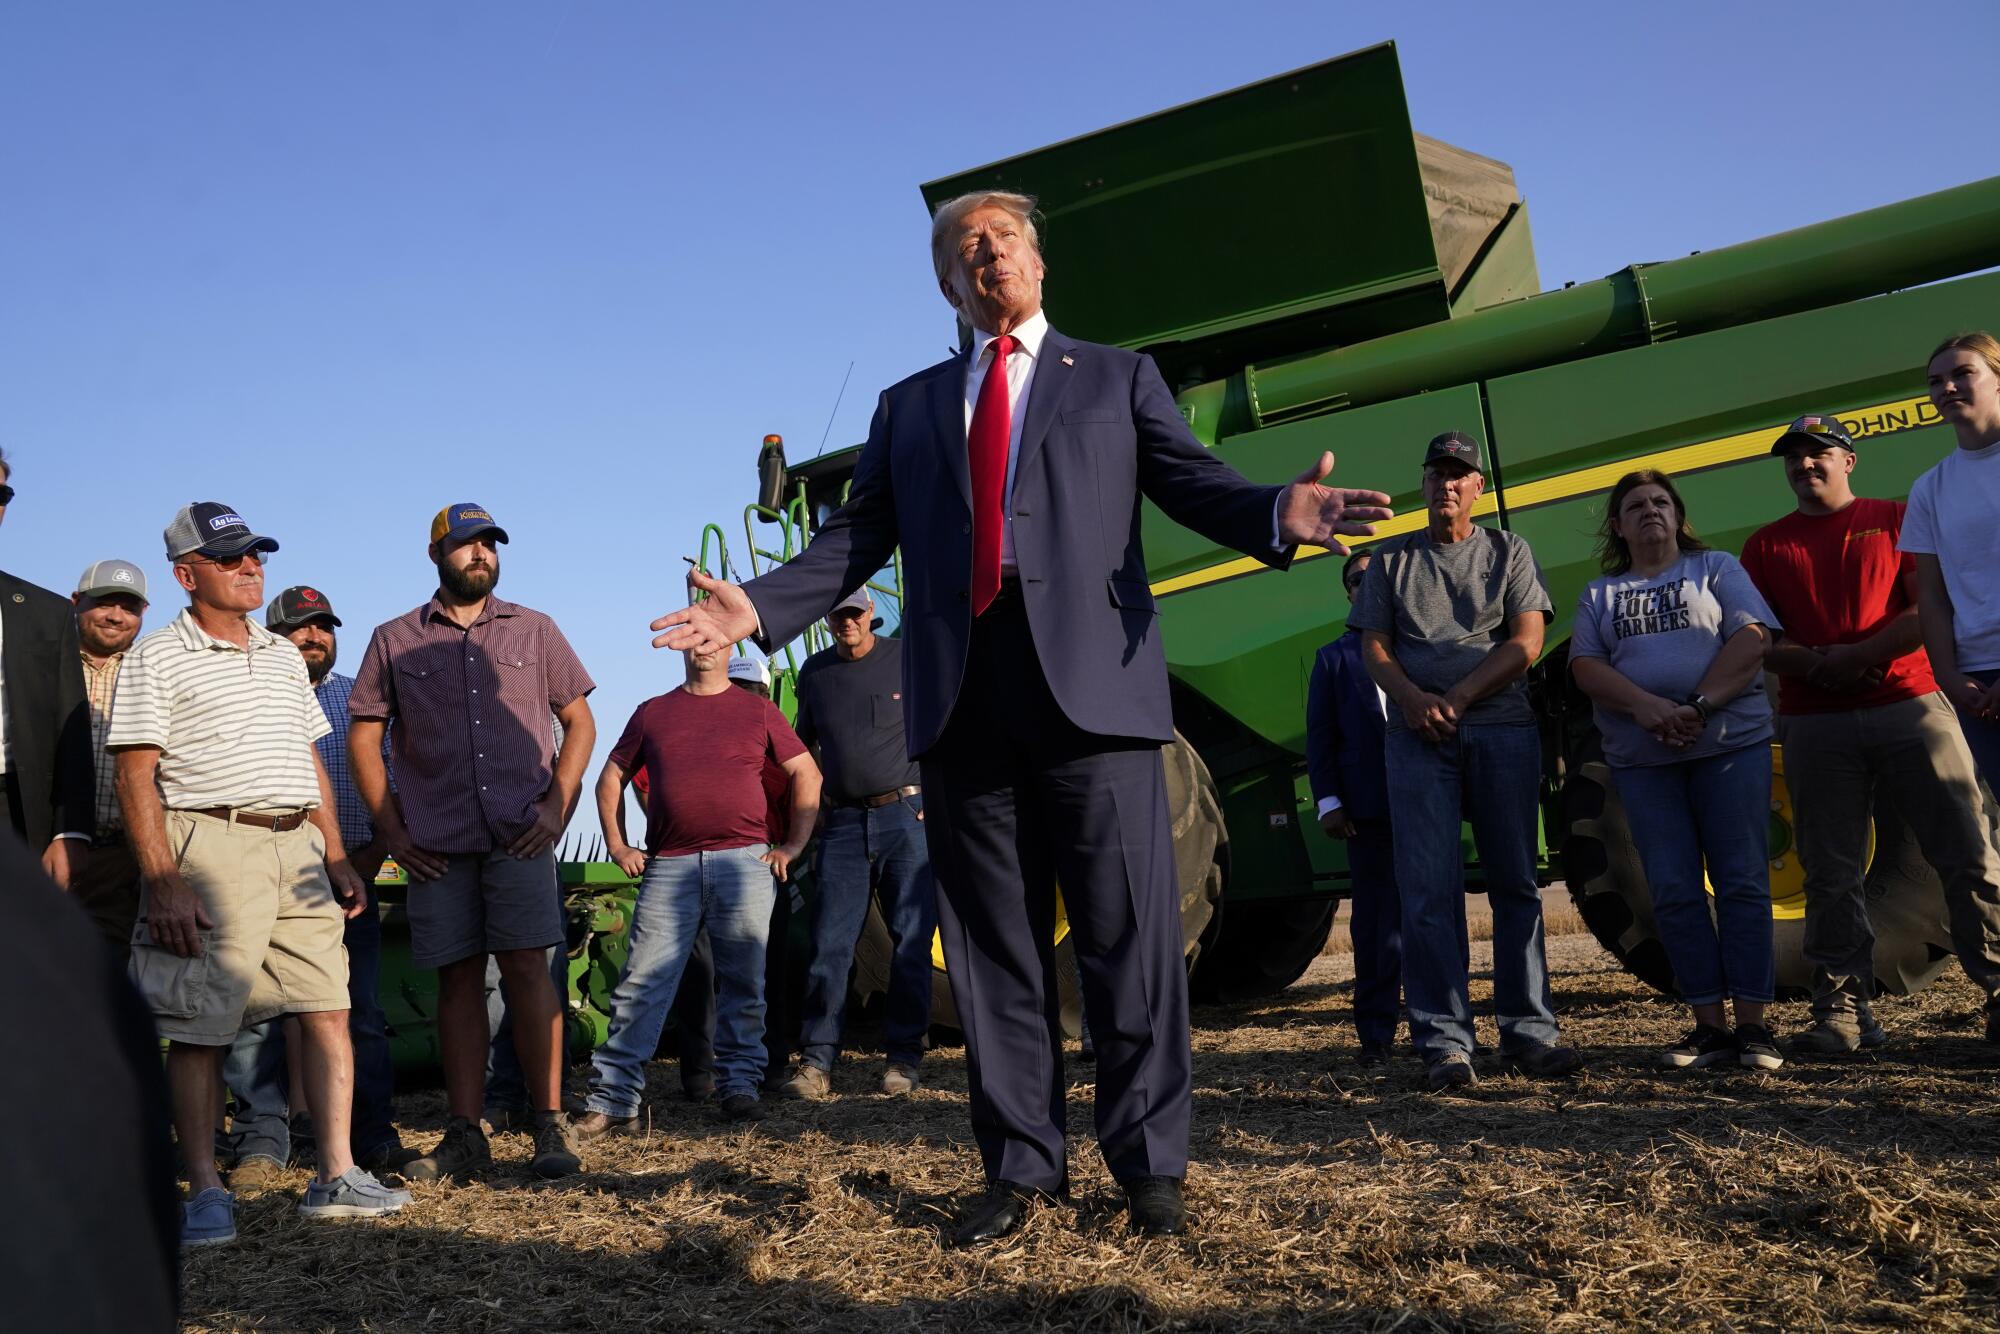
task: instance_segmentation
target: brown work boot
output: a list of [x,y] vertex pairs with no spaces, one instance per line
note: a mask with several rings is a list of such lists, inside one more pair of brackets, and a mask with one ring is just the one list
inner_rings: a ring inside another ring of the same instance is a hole
[[1811,1027],[1794,1035],[1787,1044],[1790,1051],[1796,1055],[1828,1056],[1851,1053],[1859,1049],[1861,1042],[1861,1031],[1853,1016],[1830,1014],[1817,1020]]
[[572,1141],[571,1131],[561,1111],[534,1112],[534,1153],[530,1168],[543,1179],[553,1179],[573,1174],[581,1168],[581,1160]]
[[574,1141],[581,1143],[609,1136],[626,1136],[638,1134],[638,1116],[614,1117],[599,1111],[585,1111],[572,1116],[569,1125],[569,1133]]
[[266,1189],[284,1183],[286,1169],[273,1158],[262,1155],[253,1155],[241,1159],[228,1175],[228,1186],[233,1193]]
[[802,1061],[779,1087],[778,1092],[785,1098],[809,1100],[822,1100],[832,1096],[830,1073],[809,1062]]
[[880,1083],[881,1094],[892,1097],[909,1095],[921,1087],[921,1075],[917,1068],[899,1063],[890,1063],[885,1070]]
[[465,1180],[491,1167],[491,1156],[486,1134],[477,1121],[455,1116],[450,1119],[443,1138],[431,1152],[410,1162],[403,1170],[404,1177],[411,1182],[427,1182],[448,1179]]

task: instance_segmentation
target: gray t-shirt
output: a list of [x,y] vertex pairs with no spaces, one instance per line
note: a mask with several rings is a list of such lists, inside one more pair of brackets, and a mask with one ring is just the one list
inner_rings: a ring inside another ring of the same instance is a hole
[[[1747,625],[1761,624],[1775,633],[1781,626],[1737,559],[1722,551],[1685,553],[1674,565],[1651,577],[1628,574],[1601,577],[1587,586],[1579,599],[1569,656],[1600,659],[1643,690],[1679,702],[1692,694],[1727,640]],[[1638,767],[1680,762],[1767,742],[1774,733],[1761,671],[1748,687],[1713,715],[1697,744],[1681,751],[1668,748],[1626,714],[1593,707],[1607,762],[1616,767]]]
[[[1528,543],[1517,534],[1478,526],[1466,540],[1437,545],[1422,531],[1377,546],[1348,619],[1348,626],[1389,635],[1392,653],[1408,679],[1428,692],[1441,695],[1473,671],[1496,643],[1506,640],[1511,618],[1526,613],[1551,614],[1552,604]],[[1491,723],[1533,723],[1534,715],[1521,678],[1468,708],[1464,720]],[[1390,730],[1404,729],[1400,708],[1387,711]]]

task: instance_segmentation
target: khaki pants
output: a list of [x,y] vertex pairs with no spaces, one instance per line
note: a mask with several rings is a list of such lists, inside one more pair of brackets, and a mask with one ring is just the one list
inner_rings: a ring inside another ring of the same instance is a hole
[[91,918],[123,964],[129,957],[129,944],[139,908],[140,878],[135,856],[124,839],[93,846],[79,871],[73,872],[69,892]]
[[1851,1018],[1855,999],[1873,995],[1873,935],[1866,909],[1864,886],[1872,808],[1879,787],[1885,789],[1943,884],[1953,945],[1968,977],[1986,994],[1988,1010],[2000,1010],[2000,860],[1989,837],[1976,770],[1953,711],[1940,693],[1848,712],[1795,715],[1784,718],[1785,770],[1794,805],[1799,856],[1805,872],[1806,911],[1804,953],[1815,969],[1813,1010],[1816,1018]]
[[180,811],[169,811],[165,823],[181,874],[199,897],[214,925],[201,931],[202,953],[185,959],[150,942],[146,894],[132,934],[131,976],[154,1013],[160,1036],[185,1043],[228,1046],[241,1026],[280,1014],[348,1010],[345,920],[324,868],[325,839],[310,822],[283,833]]

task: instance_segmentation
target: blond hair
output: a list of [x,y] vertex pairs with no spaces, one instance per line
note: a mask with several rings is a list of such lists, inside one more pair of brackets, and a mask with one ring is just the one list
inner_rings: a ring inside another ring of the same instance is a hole
[[1962,332],[1952,335],[1939,344],[1926,360],[1926,368],[1942,354],[1948,351],[1961,350],[1973,353],[1983,359],[1996,376],[2000,376],[2000,341],[1987,331],[1978,330]]
[[964,218],[978,208],[990,205],[1003,209],[1020,223],[1038,255],[1042,251],[1036,219],[1036,200],[1033,196],[1007,191],[989,190],[965,193],[945,201],[934,210],[931,243],[935,273],[940,282],[945,282],[951,260],[956,252],[957,233]]

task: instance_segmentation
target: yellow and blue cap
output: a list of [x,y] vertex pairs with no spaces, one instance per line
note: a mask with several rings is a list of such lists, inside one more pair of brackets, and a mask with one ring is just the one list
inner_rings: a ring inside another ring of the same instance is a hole
[[449,505],[439,511],[432,521],[429,541],[434,544],[444,540],[460,542],[488,533],[499,543],[508,543],[508,536],[483,506],[472,502],[461,502]]

